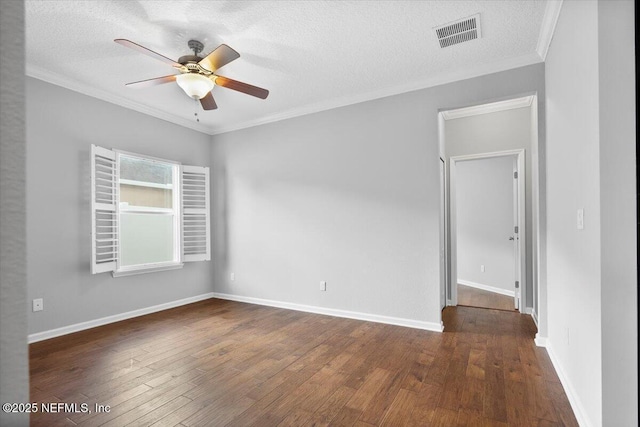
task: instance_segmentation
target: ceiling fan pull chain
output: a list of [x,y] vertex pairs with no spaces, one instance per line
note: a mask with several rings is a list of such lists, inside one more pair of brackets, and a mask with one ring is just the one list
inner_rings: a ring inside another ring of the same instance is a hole
[[195,110],[194,115],[197,123],[198,122],[199,124],[200,120],[198,114],[198,106],[199,108],[198,100],[196,99],[194,99]]

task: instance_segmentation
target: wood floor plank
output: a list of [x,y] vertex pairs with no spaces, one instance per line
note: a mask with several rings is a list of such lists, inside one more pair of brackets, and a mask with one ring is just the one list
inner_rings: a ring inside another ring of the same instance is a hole
[[362,413],[362,411],[357,409],[344,406],[338,413],[331,421],[330,425],[332,426],[341,427],[354,426],[358,420]]
[[440,345],[435,355],[435,359],[431,364],[424,382],[431,385],[442,386],[445,382],[446,376],[451,360],[452,348],[442,345]]
[[459,408],[467,412],[474,412],[479,414],[483,414],[484,404],[484,395],[485,391],[483,379],[479,379],[472,377],[467,377],[464,383]]
[[[268,393],[258,400],[244,411],[237,415],[229,422],[229,426],[236,426],[240,427],[257,424],[261,420],[268,416],[272,408],[277,408],[285,401],[289,399],[289,395],[295,392],[311,375],[309,372],[304,372],[288,371],[288,377],[282,383],[275,387]],[[277,422],[282,421],[279,418]]]
[[323,404],[314,412],[312,419],[307,422],[306,426],[327,426],[333,420],[355,393],[354,389],[344,386],[341,386],[327,398]]
[[[134,398],[139,395],[151,390],[152,388],[144,384],[142,384],[129,389],[121,393],[114,394],[108,398],[95,399],[94,402],[111,407],[115,407]],[[68,414],[70,419],[76,423],[80,423],[94,416],[94,414],[84,413],[78,414]]]
[[532,425],[549,426],[578,426],[573,412],[545,350],[534,346],[535,326],[530,317],[517,312],[469,307],[448,307],[443,311],[444,333],[439,333],[241,303],[212,299],[29,345],[31,401],[110,405],[110,412],[31,414],[31,426],[101,425],[112,426],[269,426],[375,426],[474,425],[486,427]]
[[507,415],[507,420],[510,425],[526,425],[534,418],[532,415],[532,408],[527,405],[527,388],[525,383],[521,381],[516,381],[506,380],[505,383]]
[[511,311],[515,310],[514,301],[513,297],[491,292],[468,286],[458,284],[458,303],[459,305]]
[[407,426],[416,426],[429,425],[435,413],[442,391],[442,387],[424,383],[417,393],[416,399],[414,403],[414,407],[406,423]]
[[127,424],[127,427],[135,427],[148,426],[160,420],[180,408],[191,402],[191,400],[183,396],[179,396],[174,399],[162,405],[143,416],[137,419],[133,422]]
[[525,378],[525,373],[522,365],[518,348],[518,343],[514,340],[504,339],[506,340],[502,340],[502,345],[504,368],[504,375],[506,380],[511,381],[523,382]]
[[174,411],[165,415],[161,418],[149,425],[156,427],[173,426],[179,425],[184,426],[186,425],[181,422],[188,419],[192,416],[202,410],[215,405],[218,399],[212,397],[204,396],[200,398],[192,400]]
[[485,370],[486,374],[484,393],[484,398],[483,413],[484,417],[500,422],[507,422],[506,397],[506,393],[504,379],[504,373],[502,365],[496,357],[496,352],[491,356],[489,351]]
[[122,426],[134,421],[161,406],[171,401],[181,395],[192,387],[187,383],[176,386],[170,384],[150,390],[115,406],[110,408],[110,412],[98,414],[97,415],[77,424],[81,426],[89,426],[98,424],[102,426]]
[[485,427],[485,423],[487,419],[482,417],[482,415],[475,411],[469,411],[462,409],[458,412],[456,422],[454,425],[460,427]]
[[560,422],[563,426],[572,427],[578,427],[578,423],[568,400],[560,382],[550,381],[547,384],[550,395],[552,401]]
[[435,411],[432,418],[430,425],[436,427],[450,427],[456,425],[458,416],[458,411],[439,407]]
[[362,386],[356,392],[347,404],[346,407],[362,411],[365,409],[380,390],[384,387],[385,383],[390,381],[392,374],[388,371],[378,368],[376,368],[366,379]]
[[475,378],[477,379],[484,380],[485,376],[485,368],[484,370],[485,363],[486,351],[474,349],[470,349],[469,357],[467,367],[465,373],[467,377]]
[[548,389],[547,384],[542,377],[534,376],[526,380],[527,388],[527,394],[530,399],[528,403],[533,413],[536,418],[556,422],[559,420]]
[[209,405],[202,407],[199,411],[182,421],[182,425],[189,426],[218,425],[225,425],[231,421],[234,417],[243,412],[255,402],[251,399],[243,396],[232,394],[220,399],[216,399]]
[[312,413],[309,412],[303,409],[296,409],[289,413],[278,425],[278,427],[296,427],[307,424],[312,418]]
[[454,348],[445,377],[442,390],[442,394],[438,406],[442,408],[457,410],[459,409],[466,380],[466,374],[469,364],[470,346],[466,343],[461,343]]
[[434,358],[435,357],[431,356],[431,362],[423,363],[419,361],[414,361],[408,371],[402,383],[401,388],[412,391],[416,392],[420,389],[428,374],[431,364]]
[[378,392],[373,397],[367,406],[359,420],[370,424],[379,425],[382,421],[386,413],[396,398],[403,380],[407,373],[407,369],[403,368],[402,369],[392,372],[388,381],[382,382]]
[[417,397],[417,393],[404,389],[398,391],[396,396],[385,415],[380,424],[382,426],[395,426],[406,425],[411,418],[412,412],[416,406]]

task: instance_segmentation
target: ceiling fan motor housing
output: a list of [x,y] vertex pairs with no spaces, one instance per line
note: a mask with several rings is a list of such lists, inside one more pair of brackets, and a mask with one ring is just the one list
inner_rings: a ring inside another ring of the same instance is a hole
[[206,69],[199,65],[199,63],[203,58],[198,55],[204,49],[204,44],[196,40],[189,40],[188,44],[189,48],[193,50],[194,55],[184,55],[179,58],[178,62],[184,66],[183,71],[181,72],[186,72],[197,73],[207,75],[211,74],[211,71]]
[[200,60],[201,62],[202,58],[198,56],[194,55],[184,55],[179,58],[178,61],[181,64],[186,65],[190,63],[197,64]]

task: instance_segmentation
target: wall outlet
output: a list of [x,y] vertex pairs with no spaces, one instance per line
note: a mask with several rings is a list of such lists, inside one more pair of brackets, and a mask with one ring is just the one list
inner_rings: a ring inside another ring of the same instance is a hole
[[43,309],[43,299],[41,298],[37,298],[39,299],[34,299],[32,302],[32,306],[33,312],[42,311]]
[[326,291],[326,281],[321,281],[320,284],[320,291]]
[[231,272],[230,275],[230,279],[231,281],[235,281],[235,273]]
[[485,272],[485,265],[481,265],[480,267],[480,271],[483,272]]

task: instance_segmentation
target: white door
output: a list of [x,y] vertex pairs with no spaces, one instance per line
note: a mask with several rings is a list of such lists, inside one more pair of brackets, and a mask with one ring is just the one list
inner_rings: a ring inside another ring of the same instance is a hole
[[521,295],[524,284],[523,279],[526,272],[526,265],[523,251],[525,239],[525,232],[524,228],[525,220],[525,174],[524,154],[516,156],[513,160],[513,222],[514,226],[513,243],[513,247],[515,270],[515,277],[514,308],[520,311],[521,305]]
[[475,157],[458,159],[454,164],[455,179],[451,178],[456,190],[452,192],[452,218],[455,214],[455,237],[452,235],[452,245],[455,238],[455,271],[456,283],[504,295],[508,295],[514,297],[514,308],[519,309],[520,290],[519,281],[521,264],[519,251],[520,247],[518,192],[520,188],[515,179],[514,173],[519,166],[516,155],[501,155],[492,157]]

